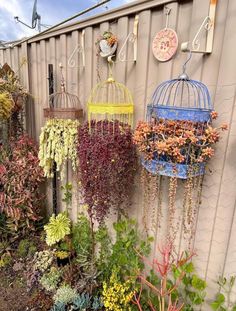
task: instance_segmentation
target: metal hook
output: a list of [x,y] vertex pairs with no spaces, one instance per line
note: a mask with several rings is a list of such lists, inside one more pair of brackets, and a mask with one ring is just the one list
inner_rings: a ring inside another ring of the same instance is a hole
[[114,55],[110,55],[112,56],[108,56],[107,61],[108,61],[109,75],[108,82],[114,82],[113,74],[112,70],[114,65],[114,60],[113,62],[112,57],[116,56]]
[[191,52],[190,50],[189,55],[187,59],[183,65],[183,71],[181,75],[180,74],[179,79],[186,80],[190,79],[189,78],[187,74],[186,75],[186,71],[187,63],[191,60],[192,56],[192,50]]
[[167,29],[169,24],[169,16],[171,12],[171,8],[170,8],[166,6],[164,7],[166,18],[166,22],[165,29]]
[[62,63],[59,63],[59,67],[61,72],[61,92],[64,93],[65,91],[65,80],[63,74],[63,67]]

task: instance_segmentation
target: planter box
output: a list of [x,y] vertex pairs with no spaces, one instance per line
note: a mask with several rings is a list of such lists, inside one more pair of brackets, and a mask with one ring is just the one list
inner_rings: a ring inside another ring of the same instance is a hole
[[206,163],[202,163],[191,165],[192,166],[185,164],[175,164],[173,163],[160,160],[146,160],[142,159],[141,162],[143,166],[147,169],[147,171],[154,175],[160,174],[158,175],[160,175],[172,177],[176,177],[182,179],[186,179],[190,177],[200,176],[205,174],[205,169]]
[[45,118],[49,118],[68,119],[73,119],[71,120],[82,118],[83,116],[83,111],[82,109],[70,108],[45,108],[44,111],[44,116]]
[[211,114],[212,110],[211,109],[193,108],[187,108],[168,106],[160,106],[162,105],[156,106],[148,105],[147,110],[147,114],[148,118],[151,118],[152,116],[168,120],[175,120],[199,122],[207,122],[212,119],[211,118]]

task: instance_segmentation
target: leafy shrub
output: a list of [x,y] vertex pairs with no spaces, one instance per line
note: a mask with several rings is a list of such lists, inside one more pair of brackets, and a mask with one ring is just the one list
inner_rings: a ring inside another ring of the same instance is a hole
[[[104,256],[98,260],[99,269],[101,269],[102,273],[102,277],[106,280],[110,277],[113,271],[120,268],[120,273],[122,277],[132,276],[136,276],[137,271],[141,271],[144,267],[144,264],[140,255],[147,256],[150,252],[150,243],[152,240],[152,238],[142,239],[138,231],[137,225],[136,221],[128,219],[123,219],[113,225],[116,232],[116,239],[115,243],[111,245],[111,252],[108,252],[106,256],[104,252],[103,254]],[[106,241],[107,239],[106,235],[105,237]]]
[[[23,235],[27,231],[34,229],[35,223],[39,220],[42,209],[42,197],[40,193],[39,187],[43,180],[43,172],[39,166],[39,162],[37,154],[38,152],[36,145],[26,134],[16,141],[12,141],[8,150],[2,146],[0,149],[1,156],[0,161],[0,212],[5,215],[5,223],[9,230],[13,233],[20,231]],[[5,233],[3,228],[3,234]]]
[[224,277],[219,277],[218,284],[220,286],[220,290],[215,299],[211,304],[211,306],[212,310],[217,311],[236,311],[236,301],[232,301],[232,292],[234,288],[235,284],[236,276],[232,276],[228,279]]
[[18,246],[17,251],[17,256],[21,258],[26,258],[28,256],[32,256],[37,250],[37,249],[33,242],[28,239],[24,239],[22,240],[21,240]]

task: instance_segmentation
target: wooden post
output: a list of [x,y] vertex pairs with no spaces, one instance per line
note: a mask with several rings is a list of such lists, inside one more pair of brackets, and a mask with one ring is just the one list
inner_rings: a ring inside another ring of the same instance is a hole
[[[57,214],[58,207],[57,200],[57,175],[56,168],[56,164],[54,161],[53,168],[53,175],[52,184],[53,192],[52,190],[53,202],[53,212],[56,216]],[[49,90],[49,96],[54,93],[54,85],[53,68],[53,64],[48,64],[48,72]],[[52,105],[54,105],[54,103],[52,100]]]

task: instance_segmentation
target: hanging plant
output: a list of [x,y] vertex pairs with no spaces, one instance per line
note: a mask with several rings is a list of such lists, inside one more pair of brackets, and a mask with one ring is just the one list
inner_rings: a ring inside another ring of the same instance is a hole
[[40,161],[39,165],[43,168],[45,176],[49,178],[54,176],[53,169],[54,161],[56,164],[56,170],[61,173],[61,178],[63,178],[65,167],[66,162],[70,160],[72,165],[72,169],[76,172],[77,164],[77,145],[78,141],[77,137],[78,131],[79,121],[75,120],[65,119],[52,119],[47,121],[46,125],[42,128],[40,136],[40,140],[39,157]]
[[14,107],[14,103],[12,98],[10,94],[11,93],[5,92],[1,93],[0,94],[0,119],[4,119],[3,120],[9,119],[12,113]]
[[[178,164],[186,164],[194,167],[194,165],[205,162],[211,158],[214,154],[213,145],[219,141],[220,137],[220,131],[226,130],[227,126],[224,124],[217,128],[212,127],[211,124],[191,121],[169,120],[159,119],[149,123],[145,122],[140,122],[134,134],[134,141],[143,157],[146,160],[151,160],[159,158],[161,160],[172,163],[175,163],[177,168]],[[215,115],[215,112],[211,113]]]
[[[183,233],[190,246],[192,240],[194,236],[194,227],[197,211],[197,207],[200,203],[201,190],[203,175],[195,176],[199,171],[199,167],[205,170],[205,163],[214,156],[214,146],[220,139],[221,131],[227,130],[227,125],[223,124],[218,127],[213,127],[210,122],[198,122],[182,120],[166,120],[161,118],[157,118],[149,122],[139,122],[133,137],[136,145],[142,157],[142,161],[146,163],[159,162],[154,166],[150,165],[150,172],[146,171],[144,175],[154,174],[154,169],[158,172],[157,176],[162,175],[162,169],[164,175],[169,174],[170,178],[169,187],[169,230],[169,240],[173,241],[178,230],[179,225],[175,215],[176,208],[175,204],[177,188],[177,176],[181,175],[181,166],[185,167],[188,166],[188,173],[184,187],[183,208]],[[153,186],[149,181],[155,177],[146,177],[145,188],[145,198],[144,202],[145,208],[145,215],[149,214],[154,201],[158,199],[158,216],[161,217],[160,206],[161,206],[159,188],[157,184]],[[211,119],[216,119],[218,115],[214,110],[211,114]],[[155,197],[152,193],[156,191],[156,187],[158,190]],[[168,163],[171,167],[167,170]],[[161,219],[158,219],[159,224]]]
[[127,206],[132,188],[135,169],[136,159],[135,149],[132,140],[132,133],[130,127],[117,121],[111,121],[105,120],[83,124],[79,129],[79,135],[80,143],[78,146],[78,153],[80,165],[80,173],[81,183],[84,193],[84,199],[89,208],[89,213],[92,218],[102,222],[109,212],[112,207],[120,209]]

